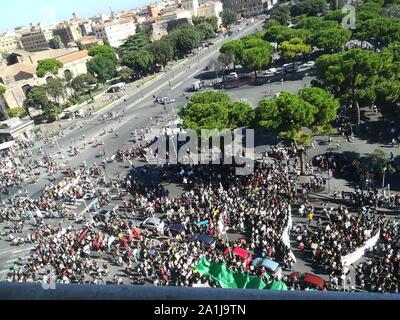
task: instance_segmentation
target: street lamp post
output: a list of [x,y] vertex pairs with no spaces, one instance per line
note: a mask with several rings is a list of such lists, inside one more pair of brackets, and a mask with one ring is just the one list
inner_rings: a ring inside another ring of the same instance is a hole
[[382,184],[382,188],[384,188],[385,184],[385,177],[387,169],[387,167],[384,167],[383,170]]

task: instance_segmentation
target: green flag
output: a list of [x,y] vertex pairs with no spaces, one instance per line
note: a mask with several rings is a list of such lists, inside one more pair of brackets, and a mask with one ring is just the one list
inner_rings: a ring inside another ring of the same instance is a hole
[[281,281],[274,281],[269,289],[272,290],[287,291],[288,289],[285,283]]

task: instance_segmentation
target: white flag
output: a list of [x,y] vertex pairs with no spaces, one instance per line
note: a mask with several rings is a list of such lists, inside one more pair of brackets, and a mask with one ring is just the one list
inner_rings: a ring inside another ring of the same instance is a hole
[[108,240],[108,247],[112,246],[111,245],[116,239],[114,236],[111,236]]

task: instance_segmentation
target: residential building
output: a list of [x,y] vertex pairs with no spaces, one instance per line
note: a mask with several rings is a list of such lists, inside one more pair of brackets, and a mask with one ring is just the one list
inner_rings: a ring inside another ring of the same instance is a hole
[[77,41],[75,42],[79,42],[87,49],[89,49],[94,46],[99,45],[103,45],[104,43],[104,41],[103,40],[96,37],[97,36],[92,36],[88,35],[81,38]]
[[29,52],[33,52],[50,49],[52,46],[51,42],[53,38],[53,34],[51,30],[46,30],[41,28],[40,24],[36,27],[31,24],[31,29],[29,32],[22,34],[21,39],[21,45],[24,50]]
[[53,30],[53,34],[54,36],[58,36],[62,39],[61,40],[65,47],[83,37],[82,32],[80,27],[78,23],[76,22],[65,22],[60,24]]
[[200,4],[199,0],[182,0],[180,3],[181,7],[191,13],[193,17],[217,17],[218,19],[218,24],[219,26],[222,22],[222,18],[221,20],[220,14],[223,10],[223,6],[222,2],[218,1],[209,1],[205,3]]
[[17,118],[12,118],[7,120],[0,122],[0,151],[7,150],[15,144],[15,140],[25,140],[31,138],[33,133],[34,125],[34,120],[24,120]]
[[192,16],[196,17],[197,15],[197,11],[199,7],[199,0],[182,0],[181,3],[180,2],[182,8],[191,12]]
[[104,42],[112,47],[117,48],[121,46],[128,37],[134,35],[136,32],[136,24],[131,20],[116,20],[118,21],[106,22],[106,23],[94,26],[93,30],[94,30],[96,36],[104,41]]
[[218,1],[210,1],[206,3],[201,5],[200,4],[197,10],[197,16],[210,18],[211,17],[217,17],[218,19],[218,26],[222,24],[222,19],[219,14],[223,11],[223,6],[222,2]]
[[149,5],[147,8],[148,12],[148,16],[153,18],[158,16],[158,10],[157,6],[153,5]]
[[90,18],[88,19],[91,21],[95,24],[100,24],[104,23],[109,20],[110,20],[110,14],[105,13],[101,13],[103,14],[100,14]]
[[20,48],[20,39],[22,37],[18,34],[13,32],[8,32],[10,33],[6,33],[0,34],[0,61],[2,58],[2,56],[8,54],[14,50]]
[[80,26],[82,36],[92,35],[93,33],[92,23],[88,21],[80,21],[79,24],[79,28]]
[[152,35],[151,37],[152,41],[156,41],[161,39],[163,36],[168,35],[168,22],[154,22],[152,25]]
[[264,13],[270,9],[278,0],[222,0],[225,9],[229,9],[235,11],[239,15],[245,17],[249,17],[259,15]]
[[0,107],[10,109],[23,106],[27,95],[33,86],[39,86],[45,84],[47,79],[54,76],[49,74],[47,77],[39,78],[36,74],[37,65],[39,61],[46,59],[54,58],[61,62],[63,66],[59,71],[58,76],[69,78],[73,78],[79,75],[87,73],[87,63],[92,57],[89,56],[87,50],[79,51],[76,49],[59,49],[55,50],[48,50],[32,53],[20,50],[16,50],[10,55],[14,57],[15,64],[0,67],[0,81],[6,88],[6,92],[0,100]]
[[167,22],[185,19],[191,24],[192,24],[192,15],[190,11],[184,9],[178,8],[175,11],[166,13],[159,16],[159,22]]

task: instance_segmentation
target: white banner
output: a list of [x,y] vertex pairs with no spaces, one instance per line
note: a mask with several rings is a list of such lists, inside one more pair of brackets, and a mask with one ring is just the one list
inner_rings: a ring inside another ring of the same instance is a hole
[[374,247],[378,241],[380,237],[380,231],[378,231],[376,235],[368,240],[363,247],[357,249],[352,253],[342,257],[341,260],[343,266],[348,266],[355,262],[363,257],[366,252]]
[[295,264],[297,261],[292,251],[291,252],[290,236],[290,232],[292,228],[293,224],[292,216],[292,212],[291,205],[289,205],[288,211],[288,215],[289,215],[287,224],[283,232],[282,236],[282,240],[283,242],[290,251],[289,255],[294,261]]

